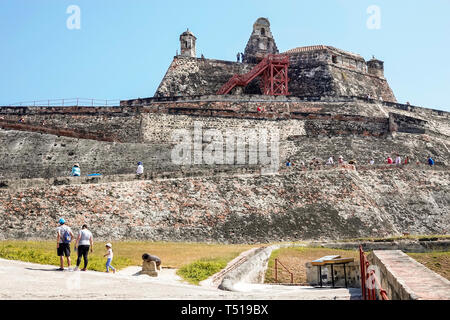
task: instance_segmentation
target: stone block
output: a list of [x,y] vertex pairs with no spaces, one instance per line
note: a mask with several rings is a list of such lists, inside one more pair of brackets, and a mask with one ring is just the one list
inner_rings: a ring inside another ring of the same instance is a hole
[[[141,274],[146,274],[153,277],[157,277],[158,275],[158,269],[155,262],[153,261],[143,261],[142,269]],[[160,271],[160,268],[159,269]]]

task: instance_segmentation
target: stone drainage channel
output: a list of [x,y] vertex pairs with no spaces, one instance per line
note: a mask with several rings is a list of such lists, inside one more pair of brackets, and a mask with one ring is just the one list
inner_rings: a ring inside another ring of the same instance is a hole
[[254,248],[242,253],[236,258],[229,262],[224,269],[204,281],[200,282],[201,286],[217,288],[223,290],[237,292],[275,292],[285,291],[293,294],[298,293],[298,299],[346,299],[357,300],[361,299],[361,295],[360,288],[339,288],[335,289],[325,288],[318,288],[310,286],[288,286],[268,284],[264,284],[264,279],[268,264],[272,251],[282,248],[299,246],[303,247],[307,244],[280,244],[266,247]]

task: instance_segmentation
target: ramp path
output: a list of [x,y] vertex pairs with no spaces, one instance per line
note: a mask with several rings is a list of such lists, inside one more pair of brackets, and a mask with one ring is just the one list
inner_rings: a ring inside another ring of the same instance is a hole
[[127,299],[168,300],[172,299],[183,300],[287,300],[347,300],[360,298],[360,289],[339,289],[290,286],[286,287],[260,284],[247,286],[243,292],[237,292],[223,291],[218,289],[192,285],[183,282],[176,275],[174,269],[162,269],[160,276],[156,278],[149,277],[145,275],[135,275],[141,267],[133,267],[127,268],[114,274],[110,274],[92,271],[82,272],[57,271],[55,266],[45,265],[0,259],[0,299],[28,300],[41,299],[63,300]]

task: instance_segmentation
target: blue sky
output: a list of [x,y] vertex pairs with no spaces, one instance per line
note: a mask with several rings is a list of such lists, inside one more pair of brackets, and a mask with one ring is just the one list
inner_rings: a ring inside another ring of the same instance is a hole
[[[22,101],[67,98],[127,99],[152,96],[179,47],[179,35],[188,28],[197,36],[197,54],[216,59],[235,60],[236,52],[243,52],[251,32],[254,21],[259,17],[267,17],[280,52],[296,47],[319,44],[329,45],[360,54],[367,60],[373,55],[385,62],[385,74],[399,102],[409,101],[415,105],[450,111],[450,0],[410,1],[323,0],[319,1],[285,0],[169,1],[135,0],[0,0],[0,35],[2,42],[0,53],[0,105]],[[67,29],[66,22],[71,15],[65,12],[70,5],[78,5],[81,11],[79,31]],[[366,24],[370,16],[366,9],[371,5],[377,5],[381,11],[380,29],[369,29]]]

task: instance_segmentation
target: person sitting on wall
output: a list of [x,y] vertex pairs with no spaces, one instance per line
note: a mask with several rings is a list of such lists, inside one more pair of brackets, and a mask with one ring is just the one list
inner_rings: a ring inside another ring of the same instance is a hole
[[343,155],[339,156],[338,161],[339,164],[343,164],[344,160],[343,161],[343,156],[341,156]]
[[78,163],[76,163],[72,168],[72,170],[71,175],[74,176],[81,176],[81,172],[80,167]]
[[287,168],[288,167],[291,167],[292,165],[291,161],[288,159],[286,163]]
[[389,156],[388,155],[387,162],[389,164],[393,164],[393,161],[391,157]]
[[136,172],[137,176],[139,177],[143,175],[144,171],[143,163],[139,161],[138,164],[138,166]]

